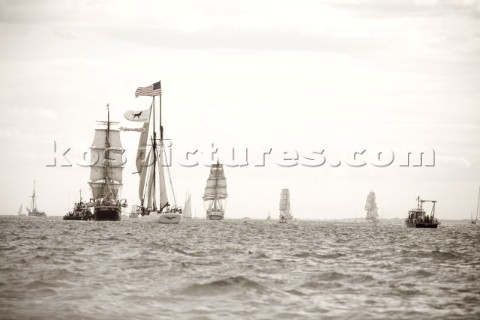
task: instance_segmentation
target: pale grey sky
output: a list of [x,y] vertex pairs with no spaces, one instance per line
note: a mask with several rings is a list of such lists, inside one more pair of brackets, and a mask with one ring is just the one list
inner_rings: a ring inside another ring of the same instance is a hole
[[[437,214],[441,218],[468,218],[475,208],[480,176],[480,1],[353,1],[84,1],[0,0],[0,142],[3,152],[0,156],[0,196],[3,214],[14,214],[21,204],[28,205],[33,180],[37,180],[38,206],[49,215],[62,215],[71,208],[80,188],[90,196],[88,169],[77,165],[92,142],[95,120],[103,120],[106,114],[105,105],[110,102],[112,118],[132,127],[122,116],[126,110],[145,109],[151,103],[147,97],[134,98],[134,90],[162,79],[165,134],[173,141],[174,164],[171,169],[177,197],[181,205],[188,188],[198,216],[205,216],[201,199],[209,169],[203,166],[188,168],[179,165],[181,151],[198,149],[207,152],[212,143],[219,147],[222,160],[228,162],[227,152],[232,148],[249,148],[250,166],[226,169],[229,194],[226,217],[263,218],[277,214],[281,187],[289,186],[291,192],[293,215],[302,218],[339,218],[363,216],[366,195],[374,189],[383,218],[404,217],[417,196],[438,200]],[[300,156],[325,149],[326,164],[313,168],[300,165],[287,168],[276,165],[282,151],[297,150]],[[402,167],[407,153],[435,150],[435,167]],[[128,161],[124,173],[124,195],[130,204],[138,204],[134,161]],[[389,167],[379,168],[372,165],[375,151],[395,152],[395,161]],[[135,157],[138,133],[127,132],[121,135],[128,159]],[[353,152],[365,150],[367,166],[356,168],[346,165]],[[255,155],[273,147],[265,167],[255,167]],[[69,147],[68,157],[73,167],[62,167],[61,155]],[[45,167],[53,162],[53,141],[57,143],[57,168]],[[343,162],[337,167],[332,167],[338,160]]]

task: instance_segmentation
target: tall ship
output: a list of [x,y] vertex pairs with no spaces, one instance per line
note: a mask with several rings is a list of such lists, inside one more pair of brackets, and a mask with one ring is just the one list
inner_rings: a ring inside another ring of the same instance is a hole
[[46,217],[46,213],[37,209],[36,197],[35,184],[35,179],[34,182],[33,193],[31,197],[32,199],[30,208],[27,207],[28,216],[41,217]]
[[473,215],[471,213],[471,223],[475,225],[477,224],[479,212],[480,200],[480,188],[479,186],[479,191],[477,201],[477,206],[475,219],[473,219]]
[[63,220],[91,220],[93,219],[93,215],[88,207],[87,203],[83,201],[82,202],[82,198],[81,189],[80,192],[80,197],[79,202],[75,203],[74,206],[73,210],[66,213],[64,217],[63,216]]
[[209,220],[220,220],[224,219],[224,217],[226,206],[226,200],[228,196],[227,191],[227,185],[223,165],[217,159],[217,163],[211,165],[210,172],[209,176],[207,180],[203,198],[206,209],[206,218]]
[[183,217],[187,219],[192,219],[192,214],[191,201],[191,197],[190,193],[187,193],[187,194],[183,210]]
[[[408,211],[408,215],[405,221],[407,227],[416,228],[436,228],[440,223],[436,217],[435,219],[435,210],[436,200],[423,200],[417,197],[417,208],[412,209]],[[423,204],[426,202],[432,202],[432,209],[430,215],[426,214],[425,210],[423,208]]]
[[281,194],[280,198],[279,211],[280,211],[279,218],[280,222],[285,222],[293,220],[293,217],[291,213],[290,202],[290,193],[288,188],[283,188],[285,189],[281,189]]
[[[182,209],[176,205],[176,200],[169,168],[167,164],[164,142],[164,129],[162,125],[161,83],[157,82],[149,86],[136,88],[135,96],[147,96],[152,97],[150,108],[142,111],[127,111],[124,115],[127,120],[144,122],[141,131],[136,160],[136,167],[139,174],[139,198],[140,202],[139,211],[142,216],[148,215],[155,222],[166,224],[178,224],[182,218]],[[170,184],[170,192],[173,205],[169,201],[169,197],[167,193],[167,187],[165,170],[167,172]],[[159,96],[158,112],[155,97]],[[156,125],[156,117],[158,117],[158,128]]]
[[378,210],[377,206],[375,193],[371,190],[367,197],[365,206],[366,214],[366,219],[370,221],[378,221],[379,216],[378,215]]
[[98,121],[99,124],[106,127],[95,129],[94,139],[91,148],[91,168],[89,184],[92,192],[92,197],[90,206],[93,206],[93,219],[97,221],[117,221],[121,220],[122,207],[127,207],[126,200],[119,200],[122,183],[122,178],[123,164],[122,155],[124,151],[120,138],[120,131],[117,129],[112,129],[111,126],[119,123],[110,121],[109,105],[107,105],[107,121]]

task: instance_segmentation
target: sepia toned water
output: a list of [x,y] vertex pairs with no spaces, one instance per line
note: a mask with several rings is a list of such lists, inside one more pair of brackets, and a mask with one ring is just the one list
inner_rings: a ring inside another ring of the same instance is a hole
[[401,224],[382,222],[378,224],[337,222],[303,221],[281,224],[275,221],[231,220],[220,221],[186,220],[178,225],[159,225],[140,219],[131,219],[118,222],[64,221],[59,217],[49,218],[7,217],[0,217],[0,318],[5,319],[292,319],[480,319],[480,227],[471,225],[442,225],[437,229],[410,229]]

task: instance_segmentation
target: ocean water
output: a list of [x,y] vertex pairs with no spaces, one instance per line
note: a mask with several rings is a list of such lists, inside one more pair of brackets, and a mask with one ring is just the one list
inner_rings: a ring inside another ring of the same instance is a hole
[[303,221],[281,224],[275,221],[235,220],[216,221],[186,220],[178,225],[159,225],[140,219],[131,219],[118,222],[64,221],[59,217],[37,218],[0,216],[0,319],[276,319],[480,319],[480,227],[471,225],[442,225],[437,229],[408,229],[403,224]]

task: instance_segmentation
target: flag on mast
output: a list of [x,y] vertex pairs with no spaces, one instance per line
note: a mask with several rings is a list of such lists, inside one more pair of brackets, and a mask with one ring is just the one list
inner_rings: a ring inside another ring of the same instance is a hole
[[160,81],[146,87],[138,87],[135,92],[135,97],[142,96],[161,96],[161,83]]
[[128,121],[142,122],[149,122],[150,111],[150,107],[149,109],[147,109],[139,111],[134,111],[130,110],[124,113],[124,115],[125,119],[130,120]]

